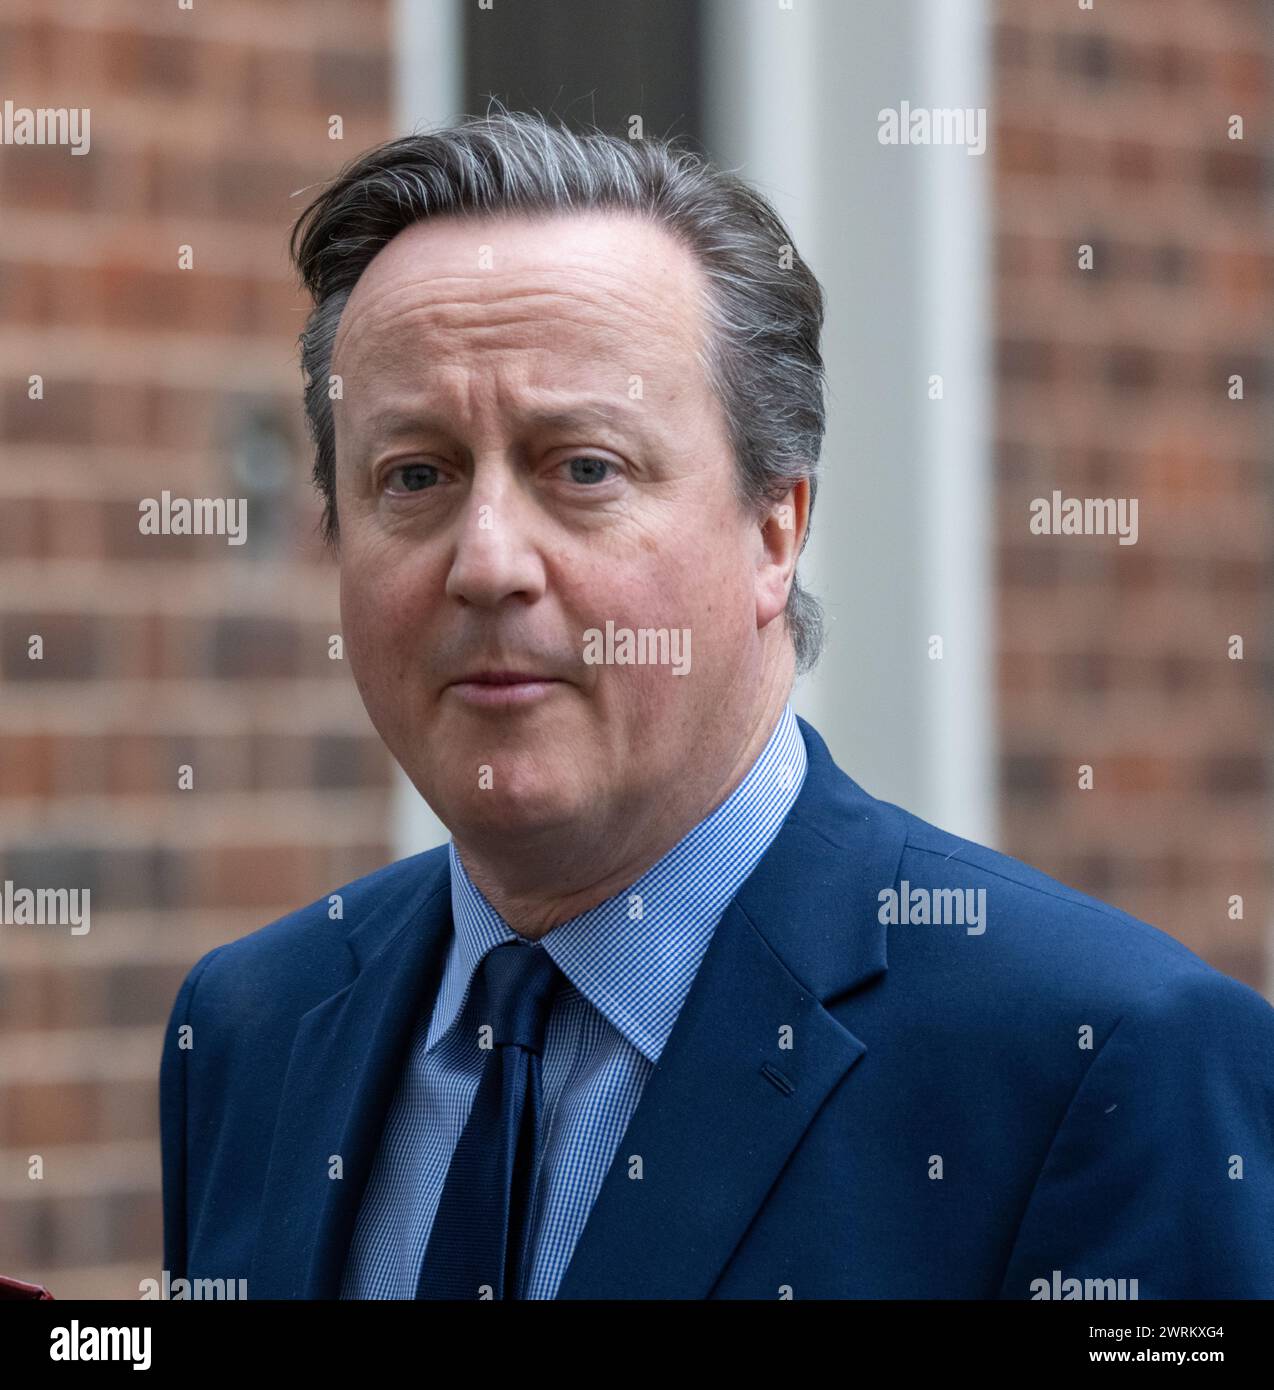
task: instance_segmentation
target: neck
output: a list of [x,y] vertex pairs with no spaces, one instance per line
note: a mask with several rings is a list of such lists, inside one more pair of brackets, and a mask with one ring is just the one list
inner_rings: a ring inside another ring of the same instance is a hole
[[457,850],[471,881],[510,928],[527,939],[538,940],[553,928],[610,899],[634,883],[734,792],[752,768],[777,725],[790,693],[790,681],[777,682],[758,706],[722,762],[722,770],[687,804],[676,804],[670,791],[668,798],[639,815],[623,807],[617,823],[598,835],[596,818],[576,836],[556,837],[563,847],[559,858],[538,853],[531,863],[521,857],[510,860],[482,845],[454,836]]

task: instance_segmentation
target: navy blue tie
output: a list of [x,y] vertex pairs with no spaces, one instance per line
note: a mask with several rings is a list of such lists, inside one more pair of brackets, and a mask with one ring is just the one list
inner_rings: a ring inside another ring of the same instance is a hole
[[518,1299],[525,1274],[532,1177],[541,1134],[541,1056],[552,997],[564,977],[543,947],[510,941],[490,949],[475,975],[479,1026],[490,1024],[491,1046],[470,1115],[453,1154],[419,1274],[416,1299]]

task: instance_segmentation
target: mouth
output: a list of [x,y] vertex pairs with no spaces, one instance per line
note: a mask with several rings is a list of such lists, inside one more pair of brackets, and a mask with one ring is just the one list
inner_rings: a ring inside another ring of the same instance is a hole
[[449,684],[445,689],[458,697],[462,702],[478,708],[507,708],[533,704],[547,697],[565,682],[536,673],[507,670],[492,670],[473,673]]

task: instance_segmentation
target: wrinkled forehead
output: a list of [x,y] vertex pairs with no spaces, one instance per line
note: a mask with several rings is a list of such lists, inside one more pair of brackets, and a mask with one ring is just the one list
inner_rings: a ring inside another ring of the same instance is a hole
[[461,329],[473,322],[488,327],[503,307],[512,315],[552,312],[555,301],[565,315],[630,342],[635,353],[645,347],[697,353],[704,344],[705,275],[692,252],[667,229],[635,214],[593,210],[563,214],[451,215],[411,224],[379,251],[359,277],[342,312],[331,356],[351,364],[368,350],[374,352],[416,330]]

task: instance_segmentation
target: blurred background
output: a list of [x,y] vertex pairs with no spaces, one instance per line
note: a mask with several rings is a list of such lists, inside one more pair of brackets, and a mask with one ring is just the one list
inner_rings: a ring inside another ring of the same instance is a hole
[[[0,881],[91,889],[91,930],[0,925],[0,1273],[48,1283],[58,1297],[130,1298],[162,1269],[156,1080],[163,1028],[180,981],[199,955],[445,834],[388,760],[328,639],[339,631],[336,571],[319,546],[295,343],[306,311],[284,251],[291,223],[320,183],[369,145],[502,102],[622,134],[680,135],[769,195],[826,288],[830,426],[805,575],[830,615],[828,653],[795,698],[847,772],[874,794],[1024,859],[1169,931],[1225,973],[1271,991],[1271,373],[1274,366],[1274,214],[1270,193],[1272,11],[1260,1],[896,0],[885,6],[818,0],[364,0],[161,0],[6,0],[0,22],[0,102],[91,109],[91,149],[0,145]],[[138,534],[139,500],[172,495],[248,498],[248,540]],[[1138,499],[1139,537],[1031,535],[1030,503],[1062,496]],[[986,150],[879,143],[879,111],[915,107],[986,109]]]

